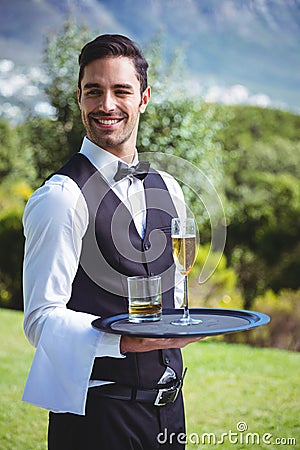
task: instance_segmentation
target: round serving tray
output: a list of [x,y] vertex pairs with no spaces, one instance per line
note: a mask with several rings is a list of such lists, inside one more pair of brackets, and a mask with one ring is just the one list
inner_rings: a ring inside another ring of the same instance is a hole
[[92,322],[93,327],[99,330],[114,334],[127,335],[138,337],[173,338],[188,336],[211,336],[237,332],[244,331],[267,324],[271,320],[268,315],[252,311],[243,310],[221,309],[191,308],[190,315],[194,318],[202,320],[202,323],[195,325],[187,325],[183,326],[173,325],[171,322],[181,317],[183,313],[183,309],[164,309],[161,320],[154,322],[132,323],[128,321],[128,314],[121,314],[102,319],[97,319]]

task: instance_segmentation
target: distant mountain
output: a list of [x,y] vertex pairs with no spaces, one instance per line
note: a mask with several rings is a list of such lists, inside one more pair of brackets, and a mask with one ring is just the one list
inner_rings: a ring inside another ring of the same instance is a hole
[[[36,101],[35,94],[42,102],[41,86],[35,92],[32,77],[33,67],[40,66],[46,36],[60,28],[68,15],[74,15],[78,22],[88,25],[95,34],[107,32],[125,34],[134,39],[144,47],[155,34],[160,32],[166,52],[171,54],[180,47],[185,55],[185,69],[190,75],[191,90],[202,93],[207,99],[228,102],[235,101],[279,106],[300,112],[300,0],[12,0],[8,1],[0,0],[0,91],[1,103],[6,105],[4,109],[9,110],[9,105],[21,108]],[[27,89],[24,101],[16,98],[20,85]]]
[[177,47],[184,47],[187,65],[191,72],[199,76],[199,80],[207,83],[228,86],[238,84],[246,85],[252,93],[263,93],[294,108],[300,108],[300,0],[154,0],[150,1],[122,0],[99,0],[98,3],[105,6],[119,22],[123,23],[133,36],[145,41],[158,30],[162,30],[167,45],[172,50]]
[[0,0],[0,58],[10,59],[17,63],[28,65],[37,64],[40,62],[46,36],[60,28],[65,20],[69,15],[73,15],[79,23],[87,24],[93,29],[101,28],[104,32],[110,29],[116,29],[125,32],[125,28],[115,19],[113,14],[103,5],[95,0]]

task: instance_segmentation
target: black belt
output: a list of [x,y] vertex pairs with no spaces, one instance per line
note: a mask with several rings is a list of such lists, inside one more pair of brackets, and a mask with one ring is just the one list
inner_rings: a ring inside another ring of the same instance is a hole
[[101,396],[110,398],[115,399],[133,401],[152,403],[156,406],[163,406],[167,404],[175,401],[178,395],[182,388],[184,377],[186,372],[185,368],[184,375],[171,386],[165,387],[158,389],[140,389],[122,385],[115,383],[103,385],[92,389],[97,389],[97,394]]

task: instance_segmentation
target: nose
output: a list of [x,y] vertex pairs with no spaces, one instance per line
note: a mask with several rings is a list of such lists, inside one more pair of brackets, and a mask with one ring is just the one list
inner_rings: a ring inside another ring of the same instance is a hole
[[110,91],[105,91],[101,97],[101,100],[99,106],[99,110],[100,108],[103,112],[108,113],[114,110],[115,108],[115,103],[114,98],[111,92]]

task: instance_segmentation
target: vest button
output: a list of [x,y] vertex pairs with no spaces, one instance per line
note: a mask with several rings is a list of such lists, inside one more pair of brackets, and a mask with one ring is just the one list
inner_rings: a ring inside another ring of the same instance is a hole
[[169,364],[170,362],[170,358],[169,357],[165,357],[164,360],[165,364]]
[[146,250],[149,250],[150,248],[150,243],[146,243],[144,246],[145,251]]
[[154,272],[150,272],[149,276],[150,275],[151,276],[155,276],[155,273]]

